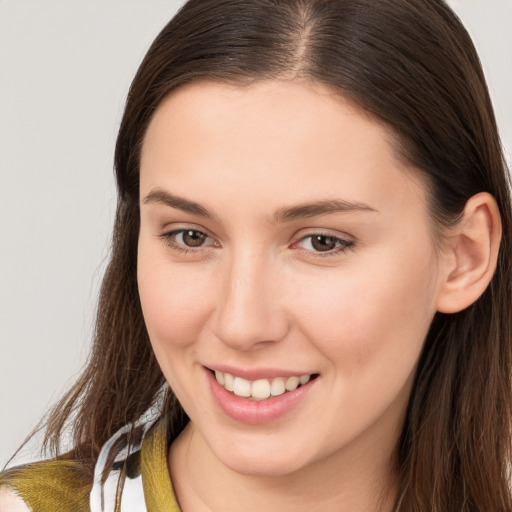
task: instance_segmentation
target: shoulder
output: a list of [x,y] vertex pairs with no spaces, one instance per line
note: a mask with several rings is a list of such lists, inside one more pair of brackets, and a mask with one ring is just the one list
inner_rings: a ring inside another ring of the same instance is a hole
[[88,510],[89,495],[92,484],[92,475],[90,469],[80,462],[63,457],[12,468],[0,474],[0,511],[26,512],[31,510],[35,512],[43,512],[59,510],[72,510],[78,512]]
[[13,490],[7,487],[0,487],[0,512],[31,512],[26,504],[21,497],[16,494]]

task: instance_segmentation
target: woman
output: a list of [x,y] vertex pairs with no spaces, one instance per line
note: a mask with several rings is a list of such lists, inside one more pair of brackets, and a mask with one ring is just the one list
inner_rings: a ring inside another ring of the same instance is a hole
[[46,444],[59,454],[59,441],[71,421],[74,449],[49,461],[9,470],[1,478],[3,507],[44,510],[202,510],[505,511],[512,509],[508,478],[510,456],[511,226],[510,189],[489,96],[474,47],[457,18],[441,0],[190,0],[154,41],[132,84],[116,147],[116,169],[119,193],[112,259],[102,286],[94,348],[82,377],[49,415]]

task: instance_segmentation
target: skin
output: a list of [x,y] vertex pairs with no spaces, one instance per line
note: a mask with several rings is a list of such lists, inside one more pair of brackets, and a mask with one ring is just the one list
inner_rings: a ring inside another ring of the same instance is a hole
[[[155,113],[145,136],[141,160],[141,224],[139,241],[138,282],[143,311],[153,348],[165,376],[192,421],[170,448],[169,463],[173,484],[183,511],[358,511],[391,510],[396,491],[393,457],[419,355],[429,327],[457,260],[453,252],[436,250],[427,207],[426,187],[418,173],[404,167],[393,151],[393,136],[381,125],[323,86],[276,80],[240,87],[204,82],[187,85],[166,98]],[[206,382],[204,369],[226,364],[243,369],[275,368],[320,374],[302,401],[290,412],[266,425],[247,425],[227,417],[217,405]],[[314,201],[346,201],[365,207],[290,219],[275,219],[276,212]],[[156,190],[197,203],[213,215],[208,218],[158,200]],[[345,240],[327,253],[316,250],[310,238],[317,233]],[[178,229],[197,230],[206,235],[203,245],[188,248]]]
[[30,512],[30,510],[21,498],[12,490],[6,487],[0,487],[0,512]]

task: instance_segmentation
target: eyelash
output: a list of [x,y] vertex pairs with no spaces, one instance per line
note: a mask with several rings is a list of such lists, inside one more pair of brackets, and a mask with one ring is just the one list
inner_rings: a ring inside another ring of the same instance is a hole
[[[354,247],[354,242],[340,237],[335,236],[329,233],[316,232],[301,237],[299,241],[295,242],[292,247],[296,246],[300,243],[308,239],[313,239],[313,237],[325,237],[332,240],[336,246],[334,249],[326,251],[317,251],[306,249],[301,249],[304,251],[317,257],[327,257],[336,255],[344,252]],[[199,246],[195,249],[186,246],[186,245],[176,242],[175,237],[180,234],[191,232],[202,235],[207,238],[211,238],[205,232],[195,229],[177,229],[163,234],[159,236],[170,249],[179,253],[184,254],[196,253],[206,246]],[[209,245],[205,247],[211,247]]]

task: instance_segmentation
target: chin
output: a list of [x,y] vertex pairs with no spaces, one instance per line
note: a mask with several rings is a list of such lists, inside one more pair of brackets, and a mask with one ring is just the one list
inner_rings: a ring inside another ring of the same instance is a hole
[[279,477],[289,475],[303,468],[298,461],[284,460],[276,460],[276,458],[265,458],[260,455],[253,458],[248,458],[247,456],[241,457],[224,458],[222,461],[229,469],[237,473],[249,476],[266,477]]
[[272,442],[264,438],[259,442],[245,442],[235,439],[227,446],[223,446],[219,447],[211,445],[212,450],[215,456],[227,467],[234,472],[245,475],[265,477],[275,477],[288,475],[300,470],[307,465],[307,457],[303,450],[293,446],[289,446],[284,443],[278,443]]

